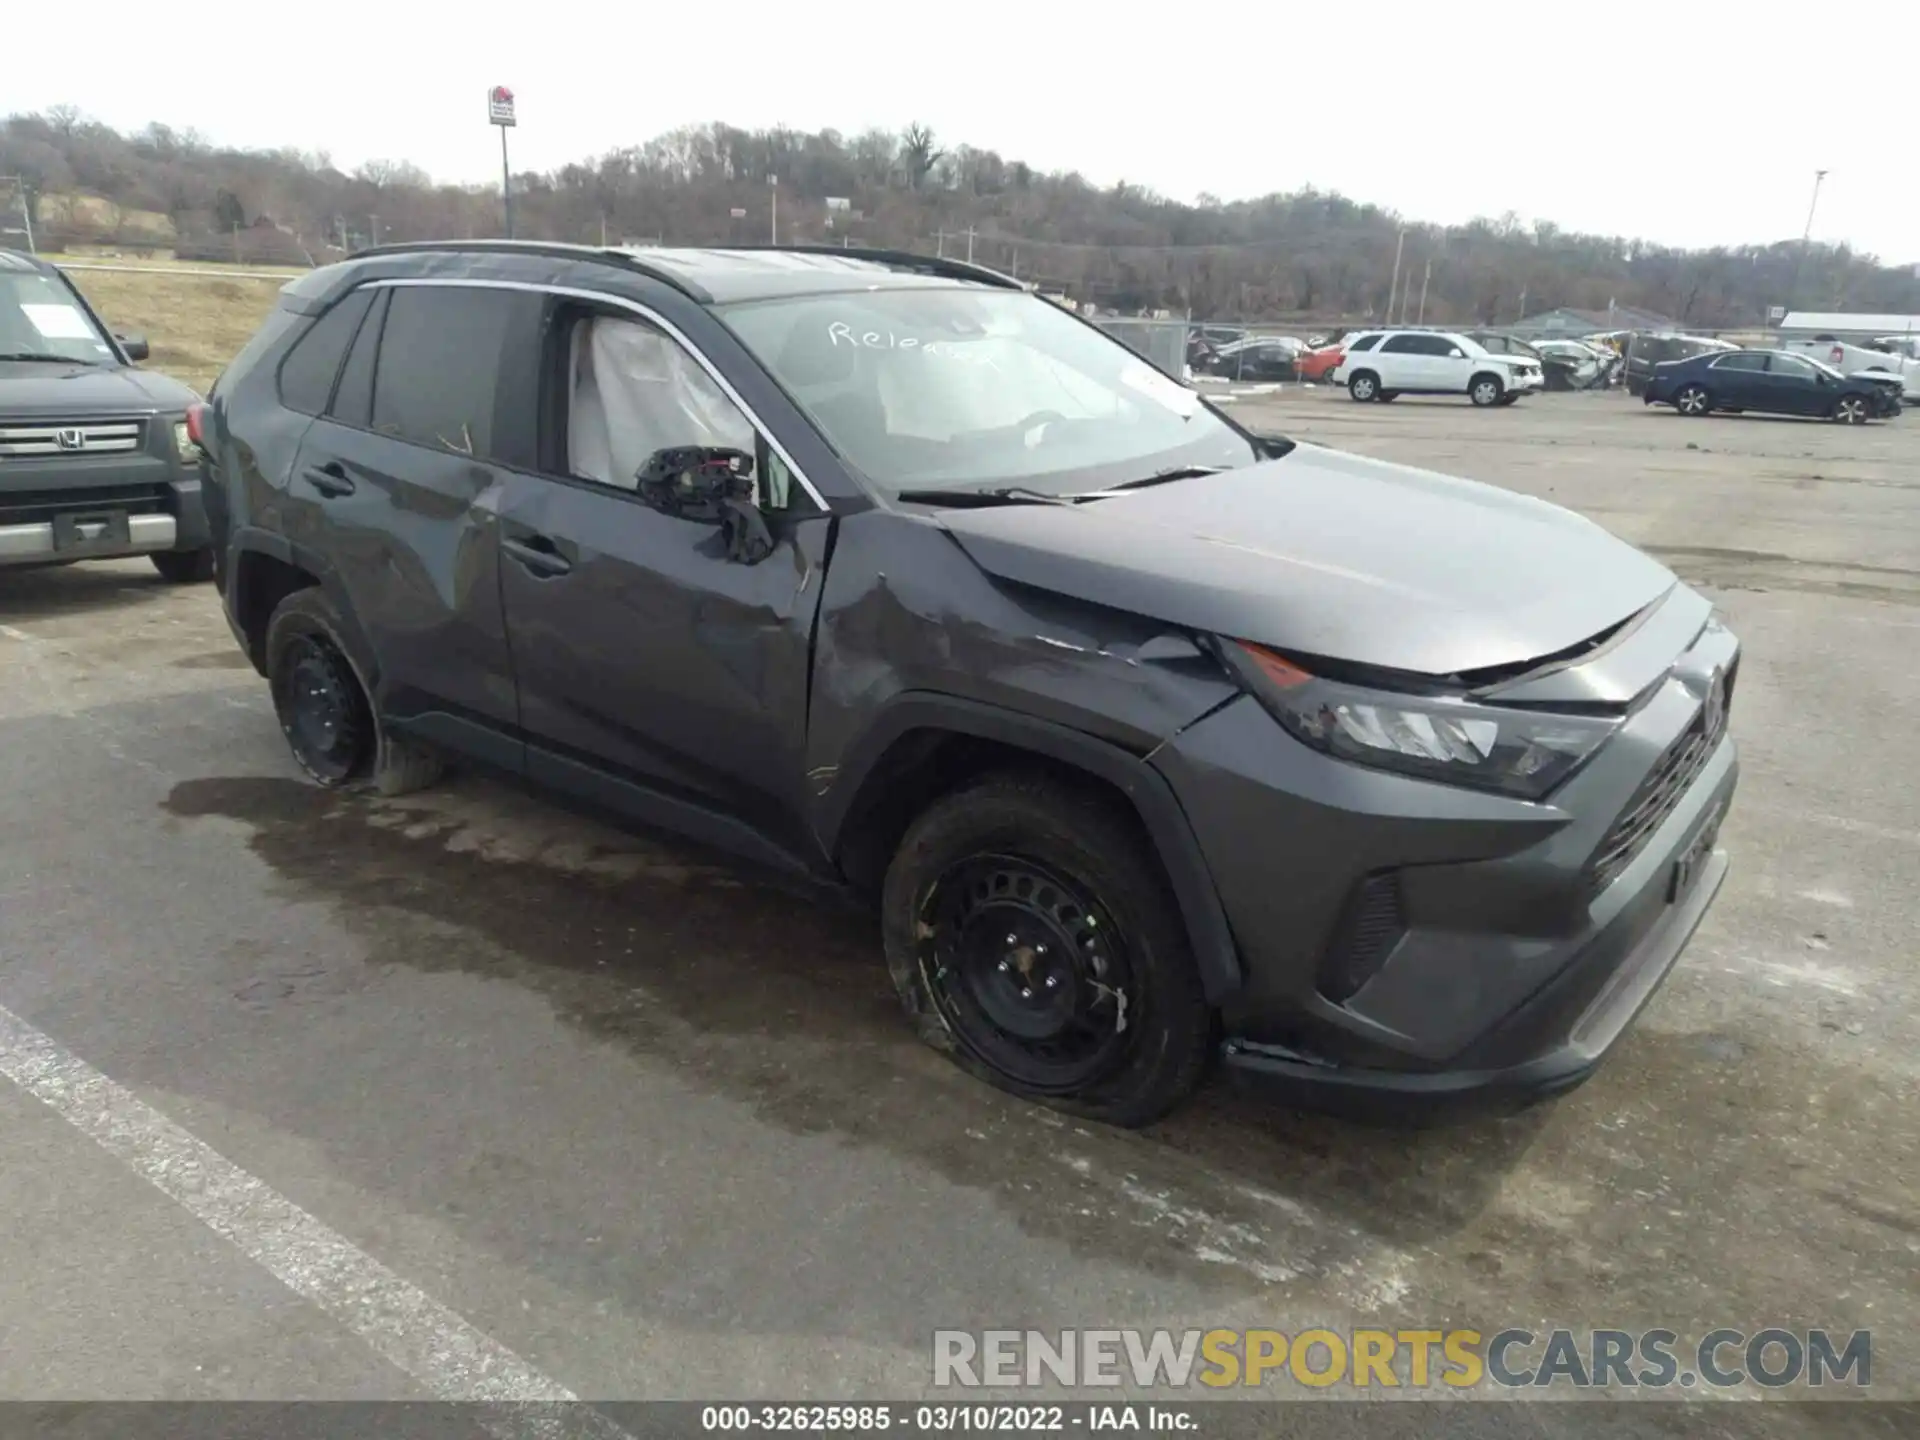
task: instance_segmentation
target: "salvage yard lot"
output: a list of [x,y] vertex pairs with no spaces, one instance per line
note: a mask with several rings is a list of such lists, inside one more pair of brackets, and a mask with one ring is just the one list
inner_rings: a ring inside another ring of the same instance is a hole
[[[1920,416],[1863,429],[1728,417],[1689,422],[1613,395],[1542,396],[1494,413],[1447,401],[1361,406],[1328,389],[1290,388],[1236,402],[1243,423],[1499,483],[1582,510],[1709,589],[1747,646],[1732,720],[1745,775],[1723,838],[1734,867],[1714,911],[1637,1027],[1587,1087],[1519,1117],[1406,1134],[1289,1112],[1216,1084],[1177,1117],[1141,1135],[1091,1129],[980,1087],[916,1044],[898,1015],[869,920],[821,909],[683,847],[615,832],[466,776],[406,799],[330,798],[296,780],[260,681],[240,660],[210,589],[168,589],[136,562],[0,577],[0,1074],[43,1035],[162,1114],[539,1372],[588,1397],[909,1396],[927,1389],[931,1330],[996,1326],[1530,1327],[1873,1329],[1876,1395],[1919,1399],[1920,956],[1920,769],[1911,760],[1920,638]],[[0,1396],[291,1398],[419,1393],[375,1352],[386,1321],[341,1302],[322,1313],[222,1239],[20,1088],[0,1082]],[[1844,1428],[1783,1411],[1783,1433]]]

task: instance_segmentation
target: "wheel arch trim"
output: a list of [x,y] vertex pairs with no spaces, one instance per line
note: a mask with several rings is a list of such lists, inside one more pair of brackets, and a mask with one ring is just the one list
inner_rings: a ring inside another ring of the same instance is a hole
[[828,789],[814,801],[815,833],[827,855],[836,855],[856,797],[894,743],[911,732],[929,730],[992,741],[1062,763],[1113,786],[1131,804],[1171,885],[1209,1003],[1216,1005],[1239,990],[1244,975],[1228,921],[1197,839],[1171,785],[1147,760],[1086,732],[983,702],[928,691],[908,691],[896,696],[846,748]]

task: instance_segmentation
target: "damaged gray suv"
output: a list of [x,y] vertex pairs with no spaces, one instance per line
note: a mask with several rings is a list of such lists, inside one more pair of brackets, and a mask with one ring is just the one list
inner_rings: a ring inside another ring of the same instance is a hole
[[920,1034],[990,1083],[1115,1124],[1146,1124],[1180,1102],[1216,1060],[1306,1101],[1413,1119],[1469,1097],[1521,1102],[1570,1087],[1590,1073],[1672,968],[1727,870],[1715,840],[1737,780],[1727,718],[1740,652],[1705,600],[1650,558],[1565,510],[1495,488],[1249,433],[1101,332],[998,274],[924,256],[841,250],[602,250],[529,244],[455,243],[376,250],[298,279],[196,416],[230,626],[269,687],[294,757],[319,784],[409,789],[454,760],[874,902],[893,983]]

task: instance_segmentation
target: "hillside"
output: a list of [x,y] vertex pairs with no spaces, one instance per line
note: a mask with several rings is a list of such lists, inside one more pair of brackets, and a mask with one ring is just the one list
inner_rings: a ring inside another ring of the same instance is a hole
[[[965,256],[1124,311],[1161,306],[1215,319],[1358,318],[1385,312],[1398,232],[1406,225],[1404,276],[1426,287],[1427,320],[1494,323],[1558,305],[1605,311],[1610,301],[1672,315],[1697,328],[1754,326],[1772,304],[1907,313],[1920,311],[1920,275],[1838,246],[1815,245],[1801,266],[1798,240],[1696,251],[1520,224],[1510,215],[1449,228],[1415,223],[1381,207],[1310,189],[1237,203],[1180,204],[1127,184],[1098,189],[1076,174],[1044,174],[1017,160],[939,140],[923,128],[857,134],[746,131],[718,123],[679,131],[547,173],[516,176],[516,231],[520,236],[585,242],[764,243],[772,178],[776,177],[782,241],[880,245]],[[103,242],[134,249],[162,246],[181,255],[308,264],[369,242],[501,234],[498,190],[437,184],[406,161],[377,161],[345,174],[323,153],[223,150],[159,123],[126,136],[64,108],[0,120],[0,175],[21,176],[43,246]]]

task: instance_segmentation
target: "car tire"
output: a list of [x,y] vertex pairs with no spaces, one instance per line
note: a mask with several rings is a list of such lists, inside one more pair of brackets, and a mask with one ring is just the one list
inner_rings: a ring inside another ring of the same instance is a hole
[[1357,402],[1366,403],[1376,400],[1381,392],[1378,377],[1371,371],[1362,370],[1354,374],[1346,383],[1350,397]]
[[192,584],[209,582],[214,578],[216,559],[213,547],[204,547],[195,550],[183,551],[162,551],[150,553],[149,559],[163,580],[173,584]]
[[1679,413],[1690,418],[1701,418],[1710,413],[1712,406],[1710,393],[1701,385],[1691,383],[1682,387],[1674,396],[1672,403]]
[[439,779],[445,766],[439,753],[387,732],[379,723],[362,677],[349,658],[338,611],[321,590],[311,587],[285,597],[269,619],[265,647],[267,675],[275,710],[296,762],[319,786],[336,790],[369,779],[379,794],[396,797],[424,788]]
[[1103,1123],[1135,1128],[1159,1119],[1185,1099],[1201,1080],[1213,1049],[1213,1022],[1176,903],[1131,810],[1117,799],[1041,774],[995,773],[933,802],[908,828],[887,870],[881,898],[883,941],[895,989],[922,1039],[973,1075],[1006,1091]]
[[1473,376],[1469,383],[1468,396],[1474,405],[1484,408],[1499,404],[1506,393],[1504,386],[1498,377],[1488,372]]
[[1865,397],[1857,395],[1842,396],[1836,401],[1830,413],[1830,418],[1837,423],[1859,425],[1866,424],[1870,417],[1870,405]]

